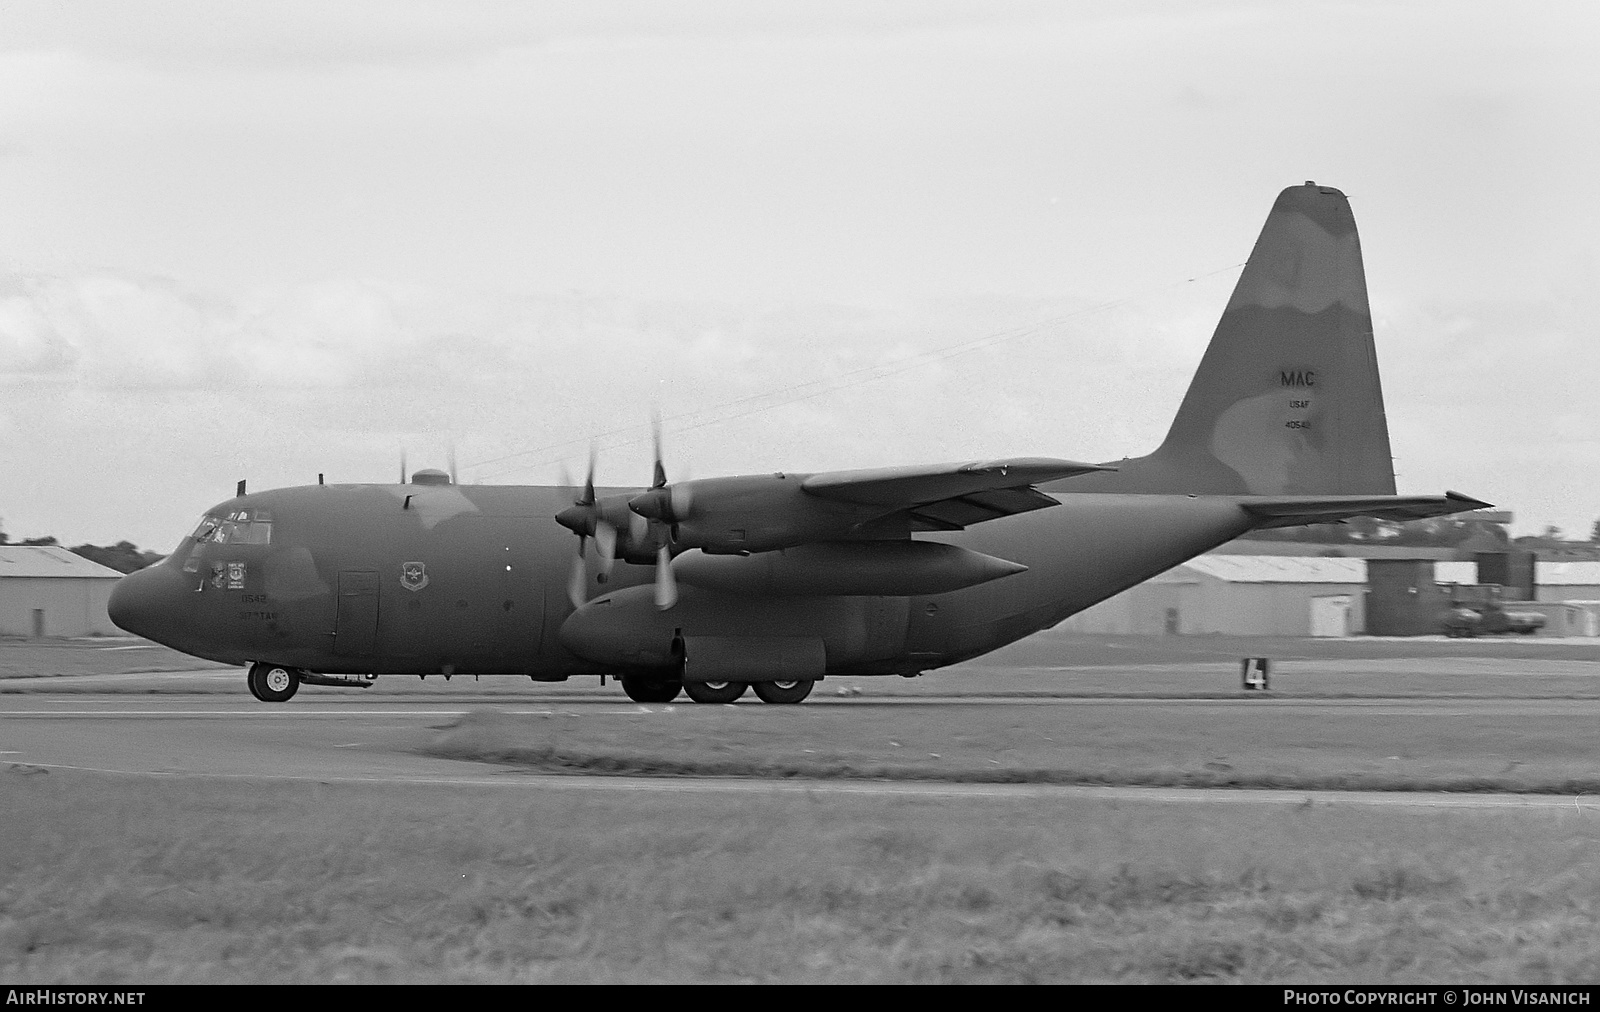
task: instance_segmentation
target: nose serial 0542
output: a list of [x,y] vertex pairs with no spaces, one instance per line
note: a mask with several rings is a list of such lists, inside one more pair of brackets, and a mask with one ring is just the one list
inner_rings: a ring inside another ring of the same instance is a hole
[[581,493],[555,487],[457,485],[442,471],[420,471],[398,484],[314,485],[240,495],[213,508],[167,560],[121,580],[109,603],[113,622],[131,632],[220,663],[249,665],[248,687],[262,701],[285,702],[303,684],[363,685],[382,674],[518,674],[552,682],[578,675],[615,675],[637,701],[731,702],[751,688],[766,703],[798,703],[819,679],[834,675],[913,675],[980,655],[1028,635],[1249,530],[1370,516],[1404,521],[1487,506],[1462,495],[1396,496],[1359,243],[1348,202],[1339,190],[1306,183],[1280,193],[1163,444],[1147,456],[1103,464],[1036,458],[805,474],[763,474],[669,482],[659,456],[649,488],[594,488],[593,469]]

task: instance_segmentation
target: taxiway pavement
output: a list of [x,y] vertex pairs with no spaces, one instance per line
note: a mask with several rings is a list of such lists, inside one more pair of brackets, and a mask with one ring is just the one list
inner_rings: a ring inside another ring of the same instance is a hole
[[[584,722],[685,720],[708,709],[683,699],[671,705],[641,705],[627,700],[617,688],[544,687],[537,685],[429,685],[390,690],[308,689],[287,704],[265,705],[247,695],[236,668],[217,671],[51,679],[51,686],[0,694],[0,763],[127,775],[490,786],[530,790],[800,792],[827,794],[916,794],[1006,798],[1083,797],[1166,803],[1335,804],[1469,808],[1600,807],[1600,800],[1563,795],[1206,789],[844,780],[785,781],[729,778],[648,778],[538,774],[503,766],[428,756],[418,751],[438,730],[470,712],[488,710],[515,716],[562,717]],[[1497,716],[1592,718],[1600,725],[1600,699],[1495,697],[1154,699],[1061,696],[1020,698],[964,695],[842,696],[821,693],[803,705],[862,720],[919,707],[951,713],[961,708],[1070,707],[1151,719],[1178,715],[1196,724],[1249,707],[1262,711],[1320,714],[1331,720],[1393,715],[1491,720]],[[776,709],[748,699],[727,709],[767,717]]]

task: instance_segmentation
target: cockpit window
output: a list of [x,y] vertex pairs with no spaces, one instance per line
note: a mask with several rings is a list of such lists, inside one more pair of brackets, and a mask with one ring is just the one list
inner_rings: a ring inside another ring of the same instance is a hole
[[192,536],[199,543],[266,545],[271,543],[272,517],[270,511],[263,509],[231,511],[226,517],[204,516]]

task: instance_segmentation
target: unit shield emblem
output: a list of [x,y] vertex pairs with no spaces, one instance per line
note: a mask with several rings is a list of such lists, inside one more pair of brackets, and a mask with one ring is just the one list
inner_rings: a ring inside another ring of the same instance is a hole
[[403,587],[411,592],[419,591],[428,585],[429,579],[423,562],[405,562],[402,566],[401,582]]

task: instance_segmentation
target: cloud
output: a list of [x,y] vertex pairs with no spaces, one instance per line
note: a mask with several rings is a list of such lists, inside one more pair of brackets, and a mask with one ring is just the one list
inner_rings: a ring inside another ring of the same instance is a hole
[[[88,470],[151,503],[228,491],[244,471],[255,486],[327,473],[386,480],[403,445],[416,461],[453,438],[468,469],[514,481],[546,481],[601,436],[602,468],[621,481],[646,474],[651,406],[668,416],[668,453],[701,475],[1042,453],[1098,459],[1149,450],[1162,436],[1228,292],[1228,273],[1160,294],[1152,288],[1241,261],[1276,188],[1311,176],[1353,192],[1370,274],[1403,486],[1431,492],[1446,483],[1541,510],[1593,510],[1585,431],[1597,363],[1581,343],[1594,269],[1559,291],[1549,280],[1593,250],[1600,131],[1586,101],[1600,77],[1586,8],[1554,3],[1508,21],[1483,4],[885,4],[387,4],[217,5],[7,3],[0,47],[0,187],[10,195],[0,233],[0,419],[4,473],[25,475],[41,517],[98,515],[105,529],[61,536],[116,540],[122,499],[68,494]],[[1085,315],[1081,310],[1138,292],[1140,299]]]

